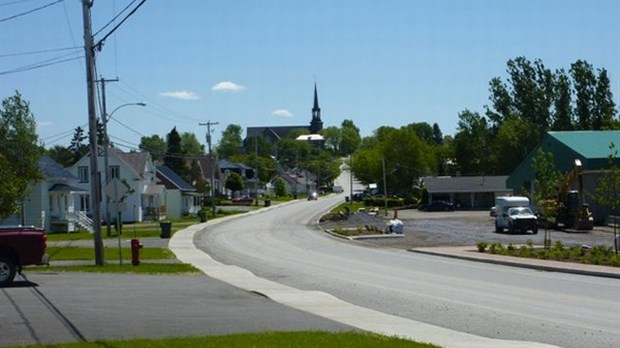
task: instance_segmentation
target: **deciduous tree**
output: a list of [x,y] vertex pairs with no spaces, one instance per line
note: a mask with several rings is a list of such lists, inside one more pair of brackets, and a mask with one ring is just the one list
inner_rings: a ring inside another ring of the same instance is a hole
[[18,211],[22,203],[29,193],[30,182],[41,179],[41,174],[38,168],[38,164],[42,151],[38,144],[35,119],[29,108],[29,103],[23,99],[20,93],[16,91],[14,96],[8,97],[2,101],[2,109],[0,109],[0,218],[6,217]]

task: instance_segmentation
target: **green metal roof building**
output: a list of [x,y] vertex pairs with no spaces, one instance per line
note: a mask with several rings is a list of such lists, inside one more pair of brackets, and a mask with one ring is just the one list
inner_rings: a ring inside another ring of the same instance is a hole
[[[611,143],[615,144],[617,150],[620,150],[620,130],[608,131],[568,131],[548,132],[544,137],[541,143],[533,149],[523,161],[519,164],[506,181],[506,186],[518,193],[523,189],[531,191],[534,178],[532,160],[539,148],[546,152],[553,153],[555,168],[563,173],[571,169],[576,158],[581,160],[584,176],[584,191],[593,192],[596,187],[598,179],[603,171],[610,168],[608,157],[611,153],[610,147]],[[620,167],[620,156],[617,156],[614,162],[616,166]],[[596,206],[596,202],[588,202],[592,205]]]
[[[555,168],[561,172],[565,172],[571,169],[576,158],[581,160],[584,171],[593,170],[603,170],[609,168],[608,156],[610,155],[610,150],[609,146],[613,142],[618,150],[620,147],[620,130],[614,130],[612,131],[568,131],[548,132],[545,136],[540,144],[531,151],[528,155],[516,168],[512,173],[507,180],[507,187],[517,191],[525,188],[529,190],[534,179],[534,175],[532,167],[532,160],[537,150],[541,148],[546,152],[552,152],[554,157]],[[615,165],[620,166],[620,157],[616,157]]]

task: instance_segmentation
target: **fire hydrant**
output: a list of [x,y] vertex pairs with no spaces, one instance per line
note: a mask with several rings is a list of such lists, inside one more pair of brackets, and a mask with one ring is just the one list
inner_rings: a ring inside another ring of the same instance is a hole
[[134,238],[135,239],[131,239],[131,247],[132,261],[132,265],[136,266],[140,264],[139,254],[139,250],[143,247],[139,240]]

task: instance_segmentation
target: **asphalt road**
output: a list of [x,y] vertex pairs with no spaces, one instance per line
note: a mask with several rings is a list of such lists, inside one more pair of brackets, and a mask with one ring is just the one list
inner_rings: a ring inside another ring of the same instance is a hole
[[393,315],[476,335],[501,339],[540,342],[566,347],[620,347],[620,282],[615,279],[537,271],[415,254],[391,248],[362,246],[328,236],[313,224],[317,221],[321,211],[341,200],[341,195],[309,202],[304,201],[282,206],[267,212],[243,217],[214,225],[205,232],[196,236],[195,243],[218,261],[242,267],[261,277],[299,289],[326,292],[347,302]]
[[144,337],[149,338],[214,335],[271,331],[319,330],[326,331],[349,331],[353,328],[281,305],[259,295],[242,290],[203,275],[158,276],[152,275],[121,275],[78,273],[46,273],[28,272],[26,281],[17,281],[11,287],[0,288],[0,347],[22,344],[42,344]]

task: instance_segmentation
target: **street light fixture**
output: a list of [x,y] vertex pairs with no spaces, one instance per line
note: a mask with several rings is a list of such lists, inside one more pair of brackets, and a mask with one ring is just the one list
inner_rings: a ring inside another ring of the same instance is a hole
[[[107,129],[107,123],[112,117],[115,112],[124,107],[131,106],[140,106],[145,108],[146,104],[142,102],[136,102],[130,103],[123,104],[117,107],[109,114],[103,114],[102,119],[104,135],[104,159],[105,177],[104,175],[106,186],[109,182],[109,172],[108,157],[109,139]],[[106,220],[107,236],[110,237],[111,235],[110,220],[109,199],[106,199]]]

